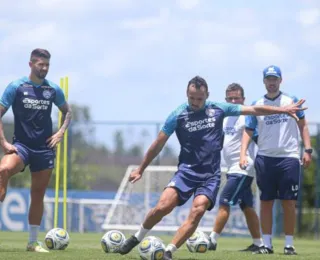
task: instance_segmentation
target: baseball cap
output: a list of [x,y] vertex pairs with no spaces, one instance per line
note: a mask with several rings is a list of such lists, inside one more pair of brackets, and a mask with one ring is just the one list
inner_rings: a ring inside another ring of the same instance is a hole
[[263,70],[263,76],[264,78],[270,76],[272,76],[280,78],[282,77],[282,75],[281,71],[279,67],[274,65],[271,65],[269,66]]

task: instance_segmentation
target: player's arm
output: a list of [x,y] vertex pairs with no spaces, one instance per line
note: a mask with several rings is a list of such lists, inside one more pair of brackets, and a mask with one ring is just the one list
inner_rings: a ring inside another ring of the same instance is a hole
[[57,131],[62,135],[63,135],[69,126],[72,118],[72,111],[70,105],[66,102],[65,101],[64,105],[60,106],[59,109],[61,111],[62,115],[62,123],[60,129]]
[[240,157],[240,161],[239,163],[241,168],[244,169],[245,169],[248,163],[247,158],[247,151],[250,143],[252,139],[253,133],[254,132],[252,129],[246,128],[245,129],[243,132],[243,134],[241,142]]
[[299,121],[299,119],[296,114],[297,112],[302,111],[308,109],[305,107],[301,107],[301,105],[306,101],[302,99],[295,103],[294,103],[281,107],[274,106],[260,105],[246,106],[242,106],[241,110],[241,114],[244,115],[253,115],[258,116],[262,115],[281,114],[285,113],[289,115]]
[[309,131],[306,119],[304,117],[297,122],[301,137],[302,138],[305,150],[303,157],[303,164],[306,168],[307,167],[310,165],[312,158],[310,150],[312,148],[311,143]]
[[4,134],[2,118],[12,104],[15,98],[16,94],[16,90],[15,86],[12,83],[7,86],[0,100],[0,144],[3,149],[5,154],[9,154],[12,153],[17,152],[17,148],[7,141]]
[[145,155],[139,167],[130,174],[129,179],[130,183],[134,183],[137,181],[142,177],[143,173],[146,168],[152,161],[161,151],[169,138],[171,135],[175,130],[177,122],[175,112],[173,112],[167,119],[162,129],[158,135],[156,140],[152,143]]

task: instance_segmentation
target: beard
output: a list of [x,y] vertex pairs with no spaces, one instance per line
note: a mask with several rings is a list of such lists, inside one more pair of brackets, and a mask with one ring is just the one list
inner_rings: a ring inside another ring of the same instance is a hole
[[34,73],[36,76],[37,77],[40,79],[45,79],[45,78],[47,74],[47,72],[45,71],[35,71]]

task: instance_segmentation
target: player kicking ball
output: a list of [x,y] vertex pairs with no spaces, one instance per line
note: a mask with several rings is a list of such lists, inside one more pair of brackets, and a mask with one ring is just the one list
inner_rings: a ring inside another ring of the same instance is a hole
[[[251,142],[247,155],[248,164],[245,169],[240,168],[239,164],[240,158],[241,139],[245,128],[245,116],[242,115],[225,118],[223,123],[224,141],[222,152],[223,157],[228,169],[227,174],[227,181],[222,192],[221,193],[219,201],[219,208],[212,233],[210,234],[211,244],[208,250],[216,250],[218,239],[228,220],[230,213],[230,207],[239,204],[239,205],[245,216],[249,231],[254,242],[248,247],[242,251],[249,251],[253,252],[259,249],[263,246],[263,243],[260,232],[260,226],[258,217],[253,207],[253,196],[251,187],[254,177],[254,172],[253,163],[255,150],[255,146],[254,142]],[[243,105],[245,100],[244,91],[240,84],[232,83],[226,88],[226,101],[230,103]]]
[[[5,154],[0,163],[0,202],[4,201],[6,194],[8,182],[11,177],[19,172],[23,171],[28,164],[31,172],[31,201],[29,211],[29,241],[27,247],[27,251],[40,252],[48,252],[38,241],[38,234],[43,213],[43,201],[46,189],[48,184],[54,167],[55,151],[55,147],[61,140],[71,120],[71,110],[65,99],[64,95],[60,87],[53,83],[45,79],[48,72],[51,54],[46,50],[42,49],[35,49],[31,54],[29,65],[31,69],[30,77],[24,77],[9,84],[5,90],[0,100],[0,144]],[[14,136],[12,145],[6,140],[3,129],[2,118],[11,105],[14,116]],[[52,134],[52,124],[51,113],[53,103],[57,106],[62,113],[64,121],[57,133]]]
[[171,135],[175,132],[181,147],[179,158],[178,170],[164,190],[156,206],[150,210],[141,226],[141,228],[120,247],[119,253],[124,255],[130,252],[161,219],[172,211],[176,206],[180,206],[187,202],[190,197],[194,195],[194,198],[189,215],[183,224],[179,228],[170,244],[166,248],[163,260],[168,260],[172,259],[172,254],[193,234],[197,227],[199,222],[206,211],[210,210],[214,207],[216,198],[220,184],[220,152],[222,148],[223,134],[223,119],[228,116],[237,116],[243,114],[250,114],[254,115],[267,114],[286,113],[295,117],[295,113],[303,109],[299,107],[304,101],[302,100],[296,103],[284,107],[252,106],[245,106],[228,103],[221,103],[206,101],[209,95],[207,82],[202,78],[197,76],[190,80],[187,86],[187,96],[188,102],[181,105],[169,115],[165,123],[156,140],[152,143],[139,167],[130,174],[129,181],[133,183],[139,180],[142,176],[145,169],[160,152]]

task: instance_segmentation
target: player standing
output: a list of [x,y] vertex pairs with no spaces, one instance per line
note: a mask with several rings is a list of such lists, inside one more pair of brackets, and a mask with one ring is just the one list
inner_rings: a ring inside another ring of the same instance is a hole
[[187,88],[187,94],[188,102],[183,104],[170,114],[158,136],[148,150],[141,164],[129,177],[129,181],[133,183],[137,181],[141,178],[144,171],[154,158],[158,155],[173,132],[175,131],[181,147],[178,170],[163,192],[156,206],[149,211],[140,229],[121,246],[119,252],[121,254],[126,254],[130,252],[157,223],[177,206],[182,205],[194,194],[194,200],[188,218],[180,227],[176,233],[171,243],[167,246],[166,251],[164,256],[164,260],[168,260],[172,259],[172,253],[178,249],[195,231],[199,222],[206,211],[213,209],[220,184],[220,152],[222,148],[223,134],[222,126],[224,117],[229,116],[237,116],[241,114],[263,114],[286,113],[293,114],[301,108],[297,107],[304,102],[303,100],[285,107],[247,106],[236,105],[228,103],[219,103],[207,101],[209,95],[207,82],[202,78],[197,76],[189,81]]
[[[36,49],[32,51],[29,63],[31,70],[29,77],[24,77],[9,84],[5,90],[0,101],[0,142],[5,154],[0,163],[0,199],[1,203],[5,199],[8,181],[13,175],[19,172],[24,171],[25,167],[29,165],[31,173],[31,202],[29,212],[29,241],[27,247],[27,251],[42,252],[48,252],[38,241],[38,234],[43,213],[43,198],[54,167],[55,151],[55,147],[61,140],[71,120],[71,110],[65,99],[64,95],[60,87],[53,83],[45,79],[49,69],[51,55],[47,50],[41,49]],[[12,144],[7,141],[4,135],[3,129],[2,118],[11,105],[14,116],[14,136]],[[64,121],[61,127],[56,133],[52,135],[52,121],[51,116],[52,104],[55,104],[62,111]]]
[[[245,129],[245,116],[241,115],[225,118],[223,123],[224,139],[224,143],[222,153],[223,157],[228,169],[227,174],[227,181],[220,196],[218,214],[214,226],[213,231],[210,235],[211,241],[210,250],[216,250],[217,245],[217,241],[227,222],[230,214],[230,207],[238,204],[245,215],[249,231],[253,239],[253,243],[247,248],[241,251],[257,251],[263,244],[260,232],[260,226],[258,217],[253,207],[253,196],[251,186],[254,176],[253,160],[255,155],[254,152],[254,142],[251,143],[247,156],[248,164],[246,169],[241,169],[239,165],[241,141],[244,129]],[[245,100],[243,87],[236,83],[231,83],[226,90],[226,101],[230,103],[243,105]]]
[[[248,116],[246,120],[246,129],[244,133],[242,141],[240,165],[244,167],[247,163],[245,155],[253,132],[256,128],[259,136],[258,141],[258,153],[255,160],[255,166],[258,186],[261,192],[260,198],[261,202],[261,211],[260,218],[262,229],[265,248],[262,248],[255,253],[262,254],[273,254],[272,237],[272,211],[275,198],[281,200],[283,209],[285,241],[284,254],[289,255],[295,255],[297,254],[293,245],[293,236],[295,227],[296,219],[295,207],[299,189],[300,170],[299,141],[299,131],[304,143],[305,151],[303,157],[303,163],[305,167],[308,167],[311,161],[311,155],[312,151],[309,133],[304,111],[298,111],[297,116],[299,119],[298,123],[292,118],[285,114],[266,116]],[[256,105],[269,105],[277,107],[282,106],[296,102],[297,98],[281,92],[279,89],[282,81],[282,74],[280,68],[276,66],[269,66],[263,70],[263,79],[267,92],[265,96],[253,103]]]

